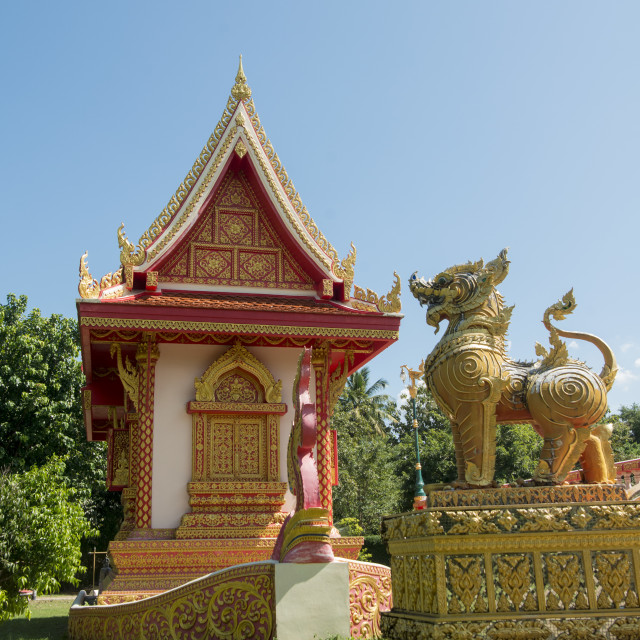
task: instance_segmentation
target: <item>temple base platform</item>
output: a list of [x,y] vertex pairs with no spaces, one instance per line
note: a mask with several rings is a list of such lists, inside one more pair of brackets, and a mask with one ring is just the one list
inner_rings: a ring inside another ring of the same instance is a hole
[[[245,563],[266,561],[271,558],[276,538],[186,539],[175,539],[175,529],[145,529],[131,532],[128,539],[112,541],[109,546],[109,554],[116,573],[114,580],[100,597],[103,603],[127,602],[181,586],[187,582],[228,567]],[[363,537],[330,538],[335,555],[355,561],[363,543]]]
[[116,640],[142,640],[156,638],[203,640],[223,638],[250,638],[254,640],[310,640],[338,635],[371,638],[380,636],[380,614],[391,607],[390,571],[388,567],[340,558],[333,562],[313,564],[282,564],[271,560],[226,568],[158,595],[133,602],[101,606],[82,606],[78,599],[71,608],[69,619],[69,639],[74,640],[109,638]]
[[382,616],[382,635],[391,640],[462,639],[567,640],[585,638],[620,640],[640,639],[640,503],[628,499],[624,487],[617,485],[565,485],[557,487],[508,487],[481,490],[431,491],[424,510],[384,518],[382,531],[390,552],[394,608]]

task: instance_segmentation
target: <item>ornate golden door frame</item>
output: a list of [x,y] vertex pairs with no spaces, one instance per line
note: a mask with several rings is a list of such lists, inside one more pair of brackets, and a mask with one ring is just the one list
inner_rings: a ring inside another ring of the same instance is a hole
[[238,343],[214,362],[201,377],[195,380],[196,400],[188,403],[187,410],[192,416],[192,480],[188,485],[192,513],[184,515],[176,537],[246,537],[249,532],[258,537],[271,537],[277,534],[281,520],[280,509],[284,503],[286,483],[279,482],[279,419],[288,409],[281,401],[281,381],[276,381],[264,365]]

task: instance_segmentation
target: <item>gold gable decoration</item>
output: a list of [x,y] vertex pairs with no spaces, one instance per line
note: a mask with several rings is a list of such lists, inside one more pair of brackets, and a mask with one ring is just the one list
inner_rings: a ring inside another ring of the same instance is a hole
[[227,174],[221,185],[217,188],[214,199],[173,250],[171,256],[159,269],[159,280],[163,283],[173,283],[204,284],[212,286],[250,286],[314,291],[315,285],[280,239],[248,181],[243,169]]
[[365,290],[359,286],[354,286],[354,298],[353,307],[365,310],[369,310],[368,305],[373,305],[380,311],[384,313],[401,313],[401,302],[400,298],[401,290],[401,283],[399,275],[394,271],[395,282],[390,292],[385,296],[381,296],[369,289]]
[[[222,379],[235,372],[241,372],[247,374],[257,380],[263,388],[258,393],[264,394],[264,400],[260,399],[260,401],[272,404],[281,403],[282,381],[276,381],[267,368],[238,342],[222,356],[212,363],[202,376],[195,379],[196,402],[214,402],[216,398],[216,391]],[[233,402],[243,402],[239,398]]]
[[[119,284],[123,281],[122,271],[143,265],[145,261],[155,259],[180,230],[200,200],[239,130],[249,126],[241,112],[235,117],[235,126],[231,126],[233,117],[240,103],[244,105],[259,143],[268,163],[258,156],[261,169],[264,173],[270,165],[286,197],[277,196],[282,206],[288,201],[298,218],[294,226],[300,225],[300,231],[305,230],[314,242],[302,238],[307,247],[318,257],[323,260],[334,276],[344,282],[343,302],[350,299],[353,285],[356,250],[352,243],[350,253],[341,262],[335,249],[320,230],[309,213],[269,139],[267,137],[256,110],[242,65],[241,55],[238,71],[223,114],[213,132],[187,175],[163,210],[135,245],[124,234],[124,222],[117,231],[121,263],[124,269],[104,277],[99,286],[91,277],[85,265],[81,263],[81,281],[79,285],[80,297],[90,299],[119,297],[124,291],[123,287],[114,288],[114,284]],[[400,312],[399,289],[396,283],[386,299],[369,290],[356,289],[356,299],[353,303],[353,308],[371,311],[371,304],[384,313],[396,313]],[[193,199],[169,231],[168,228],[207,167],[207,173]],[[249,151],[241,138],[232,148],[241,159]],[[252,137],[248,136],[247,142],[253,147],[254,153],[259,149]],[[221,139],[228,129],[228,135],[224,144],[220,145]],[[263,272],[267,262],[262,258],[260,267]],[[167,232],[160,241],[154,244],[165,231]]]
[[92,276],[88,269],[87,260],[88,253],[86,250],[80,260],[79,270],[80,282],[78,286],[79,296],[84,299],[97,299],[103,291],[110,288],[122,284],[122,268],[119,269],[102,277],[99,283]]
[[[146,257],[146,250],[167,227],[199,178],[216,149],[225,130],[230,123],[239,101],[244,103],[260,143],[290,202],[300,218],[305,228],[325,254],[334,262],[338,262],[338,254],[319,229],[308,212],[265,132],[255,108],[242,66],[241,58],[238,73],[224,112],[218,124],[189,173],[165,208],[139,240],[137,247],[127,240],[120,228],[118,235],[122,264],[141,265]],[[244,126],[243,120],[237,126]]]

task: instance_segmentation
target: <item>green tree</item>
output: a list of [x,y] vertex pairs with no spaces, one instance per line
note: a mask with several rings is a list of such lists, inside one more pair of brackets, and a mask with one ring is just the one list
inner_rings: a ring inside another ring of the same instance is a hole
[[349,415],[351,426],[358,429],[359,434],[365,432],[386,435],[386,422],[392,418],[389,409],[390,399],[388,395],[380,393],[389,385],[385,379],[380,379],[370,384],[370,372],[367,366],[348,377],[345,388],[339,400],[339,408],[342,413]]
[[106,450],[104,442],[87,442],[82,414],[80,389],[84,382],[79,356],[77,322],[58,315],[43,317],[37,308],[27,312],[28,302],[26,297],[9,294],[5,305],[0,304],[0,468],[15,474],[27,470],[34,465],[43,466],[54,455],[65,458],[65,474],[75,491],[72,499],[81,504],[93,527],[101,531],[100,540],[91,541],[103,547],[114,536],[121,516],[120,496],[106,491]]
[[378,533],[382,515],[399,511],[401,487],[396,476],[396,461],[388,440],[385,436],[368,433],[364,424],[361,433],[350,433],[357,423],[349,414],[337,408],[332,420],[332,426],[338,430],[339,485],[334,488],[333,499],[334,517],[336,521],[351,517],[356,519],[366,534]]
[[[628,425],[631,436],[634,442],[640,443],[640,405],[634,403],[630,406],[624,406],[620,407],[618,414],[617,414],[619,421]],[[612,417],[615,423],[615,413]]]
[[63,460],[54,457],[42,467],[33,466],[30,470],[18,473],[0,473],[0,621],[28,612],[27,600],[19,595],[20,589],[31,588],[40,593],[49,593],[58,589],[61,581],[77,583],[76,574],[81,566],[81,539],[93,532],[80,505],[73,501],[75,490],[69,487]]
[[636,436],[636,434],[640,435],[640,407],[635,403],[630,407],[623,406],[618,414],[611,414],[606,416],[604,422],[613,424],[613,431],[610,439],[610,443],[612,447],[615,462],[640,458],[640,442]]
[[543,441],[530,424],[524,424],[516,424],[498,425],[496,435],[496,458],[495,481],[499,483],[513,482],[518,479],[530,479],[538,466],[540,453]]

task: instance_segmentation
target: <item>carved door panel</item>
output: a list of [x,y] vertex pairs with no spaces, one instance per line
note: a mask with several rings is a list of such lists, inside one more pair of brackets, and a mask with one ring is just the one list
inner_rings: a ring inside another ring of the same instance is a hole
[[209,415],[208,419],[209,449],[211,453],[208,475],[210,480],[215,482],[264,481],[268,480],[268,465],[266,441],[267,423],[265,416],[221,416]]

